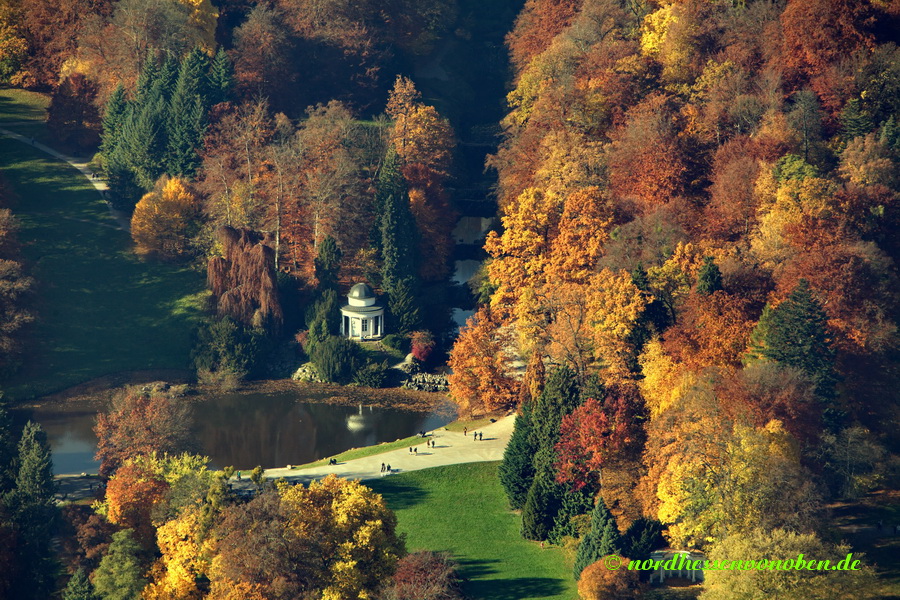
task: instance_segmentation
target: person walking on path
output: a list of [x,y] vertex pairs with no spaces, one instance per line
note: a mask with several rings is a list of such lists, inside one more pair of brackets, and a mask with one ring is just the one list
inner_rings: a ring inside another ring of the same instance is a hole
[[381,463],[381,472],[384,473],[385,471],[385,467],[386,467],[385,463]]
[[464,436],[467,436],[467,427],[464,427]]
[[473,439],[474,441],[478,441],[478,439],[477,432],[473,432]]
[[479,432],[479,441],[483,441],[483,432]]
[[417,446],[414,450],[414,453],[417,457],[417,449],[418,451]]

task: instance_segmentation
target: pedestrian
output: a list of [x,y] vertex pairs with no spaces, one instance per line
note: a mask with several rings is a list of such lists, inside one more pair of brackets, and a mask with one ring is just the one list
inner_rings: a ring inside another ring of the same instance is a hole
[[474,441],[478,441],[478,439],[477,432],[473,432],[473,439]]
[[386,471],[389,473],[393,472],[392,471],[392,469],[389,463],[386,467]]
[[483,432],[479,432],[479,441],[482,441],[483,439]]
[[381,472],[384,473],[385,471],[385,463],[381,463]]
[[435,441],[433,440],[431,440],[431,447],[434,448],[435,448]]
[[467,436],[467,427],[464,427],[464,436]]
[[414,450],[414,453],[417,457],[417,446]]
[[410,454],[411,453],[413,452],[413,448],[411,446],[409,449]]

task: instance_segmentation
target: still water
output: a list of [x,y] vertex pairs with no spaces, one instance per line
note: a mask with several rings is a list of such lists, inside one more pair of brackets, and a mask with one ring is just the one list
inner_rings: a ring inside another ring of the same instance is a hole
[[[323,396],[298,390],[289,392],[224,394],[192,403],[196,450],[211,458],[211,467],[220,468],[230,465],[242,470],[261,465],[268,468],[311,462],[349,449],[407,437],[423,430],[431,430],[451,422],[452,416],[361,406],[346,406],[322,403]],[[93,458],[97,443],[93,432],[98,406],[87,403],[70,403],[63,405],[52,405],[12,411],[18,427],[30,418],[39,422],[47,433],[53,453],[54,472],[58,474],[88,472],[96,473],[98,464]]]

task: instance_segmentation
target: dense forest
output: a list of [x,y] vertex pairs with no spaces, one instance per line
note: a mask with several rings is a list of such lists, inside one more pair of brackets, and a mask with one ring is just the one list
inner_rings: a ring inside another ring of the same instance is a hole
[[[819,555],[842,558],[849,550],[829,526],[830,506],[896,487],[900,331],[900,5],[889,0],[530,0],[480,4],[465,0],[0,0],[0,82],[50,94],[47,127],[59,149],[92,154],[91,167],[109,184],[108,202],[130,216],[135,250],[149,260],[186,263],[207,274],[210,316],[197,332],[192,361],[199,381],[232,389],[243,378],[285,376],[267,369],[285,349],[315,365],[321,380],[380,387],[389,368],[340,335],[340,299],[355,282],[368,282],[386,299],[390,326],[383,346],[415,356],[417,368],[447,367],[450,395],[465,417],[518,416],[498,475],[526,539],[568,549],[582,598],[641,598],[648,583],[635,572],[607,571],[603,557],[644,560],[657,548],[694,549],[716,559]],[[49,524],[54,518],[68,527],[66,599],[101,598],[459,598],[455,568],[446,555],[406,553],[394,516],[380,497],[359,483],[330,478],[309,486],[266,488],[256,472],[257,496],[248,503],[230,494],[231,473],[209,472],[181,428],[187,418],[170,398],[131,391],[120,395],[96,426],[107,493],[90,511],[73,508],[52,518],[49,450],[40,428],[28,424],[17,445],[1,411],[0,533],[24,552],[0,551],[11,572],[0,592],[45,599],[54,590]],[[708,573],[700,598],[875,598],[876,578],[869,570],[770,579],[725,571]],[[1,371],[15,370],[33,283],[17,258],[14,194],[0,185]],[[455,224],[473,189],[499,216],[484,243],[483,265],[465,288],[452,284]],[[475,306],[475,315],[457,332],[450,318],[450,306]],[[437,59],[454,48],[457,62],[445,73]]]

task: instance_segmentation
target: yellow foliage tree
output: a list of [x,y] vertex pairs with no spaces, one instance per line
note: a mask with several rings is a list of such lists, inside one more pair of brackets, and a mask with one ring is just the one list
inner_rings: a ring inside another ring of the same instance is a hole
[[132,216],[131,233],[140,253],[157,253],[167,256],[182,256],[190,252],[192,236],[197,232],[200,212],[200,205],[185,180],[178,178],[168,178],[164,176],[158,181],[154,190],[148,193],[139,201]]
[[322,600],[362,600],[370,598],[378,585],[392,574],[398,560],[405,552],[403,542],[395,535],[396,517],[386,506],[382,497],[357,481],[350,481],[330,475],[323,480],[311,483],[308,488],[301,486],[285,486],[280,491],[282,505],[289,516],[288,526],[298,538],[316,539],[319,545],[328,583],[322,591]]
[[655,338],[646,344],[639,360],[643,377],[638,383],[652,419],[657,417],[681,398],[697,382],[697,376],[686,368],[683,364],[679,363],[666,354],[659,339]]
[[209,547],[197,538],[202,530],[200,508],[195,506],[157,529],[157,544],[162,555],[151,570],[153,581],[143,590],[143,599],[148,600],[196,600],[202,597],[202,593],[197,583],[200,578],[206,575],[209,567]]

